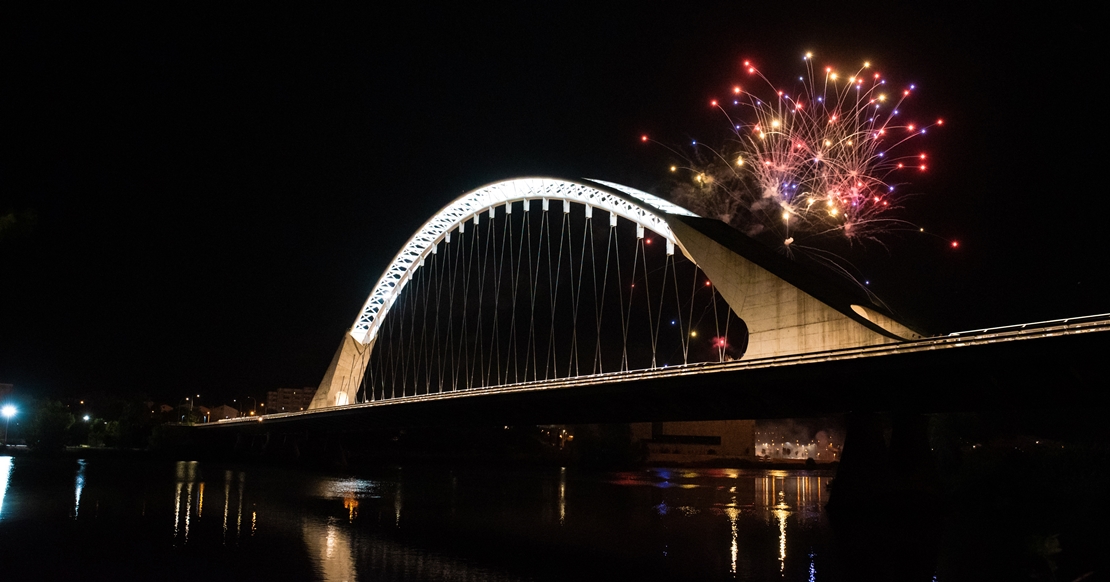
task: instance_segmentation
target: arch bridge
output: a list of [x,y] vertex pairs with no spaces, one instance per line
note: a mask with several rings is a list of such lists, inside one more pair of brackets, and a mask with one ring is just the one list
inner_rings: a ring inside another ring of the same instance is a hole
[[703,218],[651,194],[608,181],[527,177],[494,182],[461,195],[429,219],[406,243],[380,277],[339,346],[310,405],[310,410],[515,390],[542,386],[577,385],[654,375],[683,374],[722,365],[840,351],[879,348],[922,338],[857,290],[819,279],[719,221]]

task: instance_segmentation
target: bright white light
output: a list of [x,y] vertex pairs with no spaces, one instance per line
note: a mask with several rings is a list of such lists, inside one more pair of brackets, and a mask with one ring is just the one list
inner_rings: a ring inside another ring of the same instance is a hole
[[12,405],[4,405],[0,412],[4,417],[9,419],[17,413],[17,409]]

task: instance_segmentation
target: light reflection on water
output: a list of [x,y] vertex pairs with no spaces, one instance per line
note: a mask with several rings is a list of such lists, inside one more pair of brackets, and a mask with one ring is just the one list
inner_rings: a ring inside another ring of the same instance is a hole
[[81,498],[85,483],[86,459],[80,459],[76,462],[78,463],[78,468],[75,480],[75,488],[74,519],[78,518],[80,510]]
[[13,465],[13,459],[9,456],[0,456],[0,519],[4,518],[3,509],[5,496],[8,488],[9,480]]
[[[21,486],[23,458],[0,457],[0,509],[5,498],[40,499],[35,504],[17,503],[0,515],[7,520],[12,513],[59,528],[104,538],[117,537],[145,547],[152,563],[193,555],[224,556],[231,570],[262,561],[277,573],[301,569],[325,580],[523,580],[642,578],[816,580],[816,572],[830,544],[822,510],[829,474],[725,469],[665,469],[589,474],[565,468],[517,470],[493,469],[384,468],[366,476],[328,476],[275,468],[230,466],[189,461],[158,465],[121,477],[100,459],[79,460],[71,477],[69,526],[53,524],[48,509],[49,486],[37,491]],[[600,555],[611,563],[600,569],[585,566]],[[128,494],[119,493],[122,479],[130,479]],[[92,503],[103,507],[97,513],[82,510]],[[205,512],[206,494],[218,496]]]
[[[616,473],[610,483],[624,487],[647,487],[676,493],[654,505],[653,510],[662,520],[689,519],[704,511],[711,516],[720,515],[727,519],[729,527],[728,551],[730,576],[747,579],[751,578],[752,549],[743,547],[742,538],[751,535],[753,519],[763,523],[775,534],[774,556],[777,574],[785,574],[788,563],[788,524],[795,524],[802,532],[825,527],[823,509],[826,499],[826,488],[831,478],[829,474],[778,470],[746,471],[731,469],[689,469],[677,470],[658,468],[649,471]],[[805,580],[816,580],[816,564],[814,551],[806,551]],[[677,503],[682,490],[700,490],[690,492],[691,498],[685,503]],[[666,543],[662,552],[669,558],[673,556],[672,544]],[[750,555],[743,555],[746,548]]]
[[305,517],[302,529],[302,536],[310,557],[322,579],[338,581],[353,581],[357,579],[355,563],[350,535],[334,518],[322,521]]
[[566,515],[566,468],[561,466],[559,476],[559,499],[558,503],[559,507],[559,520],[560,526],[565,525]]

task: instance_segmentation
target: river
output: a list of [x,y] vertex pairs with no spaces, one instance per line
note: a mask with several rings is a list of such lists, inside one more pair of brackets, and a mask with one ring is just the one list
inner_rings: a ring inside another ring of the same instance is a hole
[[[824,509],[831,471],[649,468],[635,471],[599,472],[553,467],[428,466],[380,467],[356,475],[330,474],[278,467],[161,460],[136,456],[63,458],[0,455],[0,568],[23,574],[13,579],[122,579],[243,580],[258,579],[398,581],[417,580],[792,580],[825,581],[856,579],[860,559],[906,566],[904,579],[960,579],[938,573],[937,543],[923,540],[924,555],[880,556],[853,550],[856,546],[831,526]],[[886,531],[864,533],[864,539],[891,537]]]

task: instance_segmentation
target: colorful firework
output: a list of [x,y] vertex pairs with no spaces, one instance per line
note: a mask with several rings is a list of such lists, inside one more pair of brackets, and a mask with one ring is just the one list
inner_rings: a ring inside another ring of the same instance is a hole
[[927,124],[915,123],[901,109],[916,87],[894,88],[867,62],[853,74],[841,74],[831,67],[815,70],[811,54],[804,55],[805,74],[796,78],[791,89],[777,88],[751,62],[745,61],[743,71],[752,82],[732,87],[729,98],[709,102],[727,117],[733,138],[719,149],[693,143],[695,154],[686,167],[672,166],[671,171],[690,170],[692,179],[675,193],[681,201],[708,215],[721,217],[753,235],[772,236],[787,250],[823,237],[840,237],[851,242],[870,240],[880,242],[880,235],[911,225],[892,212],[901,207],[902,189],[911,172],[925,172],[929,166],[926,152],[912,149],[907,145],[944,120]]

